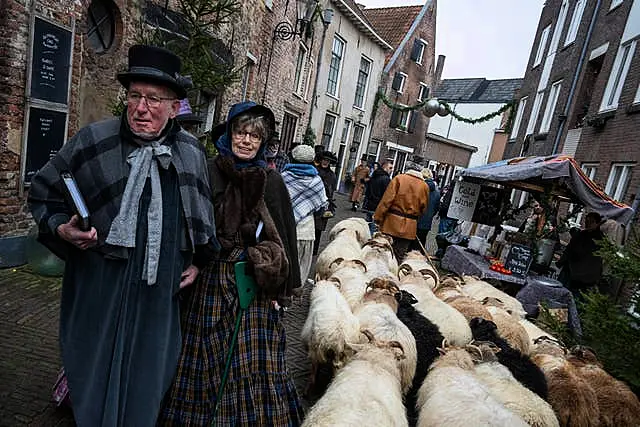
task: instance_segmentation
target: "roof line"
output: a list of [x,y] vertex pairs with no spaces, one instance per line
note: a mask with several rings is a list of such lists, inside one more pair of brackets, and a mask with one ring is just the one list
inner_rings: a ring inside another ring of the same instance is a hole
[[393,46],[392,46],[378,35],[374,29],[364,20],[343,0],[335,0],[340,2],[343,6],[347,8],[351,14],[357,18],[371,33],[377,39],[386,47],[389,49],[393,49]]
[[425,15],[429,5],[434,1],[432,0],[427,0],[419,13],[414,20],[410,28],[401,42],[391,58],[385,67],[383,71],[386,73],[388,73],[395,62],[404,48],[404,47],[415,31],[419,23]]
[[461,148],[474,153],[478,151],[477,147],[473,146],[451,139],[432,133],[427,133],[426,136],[440,142]]

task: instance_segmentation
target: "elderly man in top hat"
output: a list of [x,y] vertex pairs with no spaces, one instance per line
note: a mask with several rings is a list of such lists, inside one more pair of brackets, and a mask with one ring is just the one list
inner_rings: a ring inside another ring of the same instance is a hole
[[[63,363],[66,370],[75,419],[78,426],[154,426],[163,397],[174,376],[181,347],[179,291],[192,283],[217,246],[205,154],[195,138],[180,128],[175,119],[181,99],[187,94],[178,80],[181,64],[180,59],[169,51],[151,46],[136,45],[129,49],[129,70],[118,74],[118,80],[127,90],[127,105],[122,117],[91,124],[79,131],[33,178],[28,201],[39,228],[39,240],[66,260],[61,302],[60,337]],[[61,177],[62,172],[71,172],[90,212],[90,228],[83,227],[65,193]]]

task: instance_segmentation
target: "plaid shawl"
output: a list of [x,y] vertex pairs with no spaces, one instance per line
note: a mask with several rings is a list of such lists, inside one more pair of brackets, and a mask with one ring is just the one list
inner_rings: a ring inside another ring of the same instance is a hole
[[[138,147],[125,119],[115,118],[91,124],[81,129],[32,179],[28,202],[34,218],[39,226],[39,240],[58,255],[64,258],[66,254],[66,245],[54,234],[57,226],[67,221],[73,212],[66,200],[64,187],[59,173],[68,171],[73,174],[90,212],[92,226],[96,228],[98,236],[97,251],[121,258],[127,258],[127,249],[105,243],[112,221],[118,214],[129,171],[126,160],[129,154]],[[171,145],[172,153],[171,162],[177,172],[182,203],[192,251],[195,245],[217,244],[215,237],[215,225],[205,154],[197,139],[181,129],[177,122],[170,121],[165,132],[164,144]]]
[[294,164],[287,164],[282,173],[282,177],[288,190],[291,199],[296,225],[304,218],[322,208],[327,208],[328,202],[322,179],[319,177],[318,172],[312,165]]

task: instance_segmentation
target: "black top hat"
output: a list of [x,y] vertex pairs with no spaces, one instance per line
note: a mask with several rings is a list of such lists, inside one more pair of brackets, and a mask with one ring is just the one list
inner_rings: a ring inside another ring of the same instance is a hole
[[337,156],[333,153],[331,151],[325,150],[322,154],[322,159],[328,160],[332,163],[337,163]]
[[134,45],[129,48],[128,55],[129,66],[128,71],[119,73],[116,77],[127,89],[132,81],[148,81],[164,85],[168,87],[176,93],[177,97],[181,99],[187,96],[186,90],[179,75],[181,67],[181,61],[179,57],[168,50],[154,46],[142,45]]

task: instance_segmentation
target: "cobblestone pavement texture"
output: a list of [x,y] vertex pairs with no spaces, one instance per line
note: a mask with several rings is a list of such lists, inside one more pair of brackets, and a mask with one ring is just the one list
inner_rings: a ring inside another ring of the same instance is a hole
[[[57,427],[74,426],[73,416],[69,410],[55,408],[50,402],[52,388],[61,364],[58,341],[59,303],[61,284],[59,278],[49,278],[33,274],[27,266],[16,268],[0,269],[0,427],[29,426]],[[311,286],[307,284],[302,295],[286,313],[284,322],[287,333],[287,364],[301,396],[304,392],[310,375],[310,366],[307,355],[299,338],[308,311]],[[353,216],[364,217],[364,213],[352,211],[346,195],[337,194],[337,215],[330,220],[326,232],[322,235],[320,249],[324,248],[328,242],[328,231],[339,221]],[[427,248],[431,252],[435,244],[433,235],[429,235],[431,244]]]

